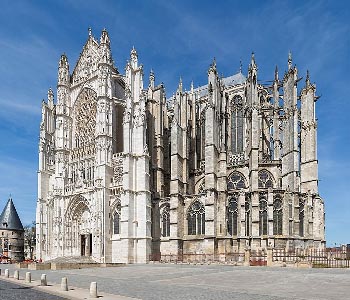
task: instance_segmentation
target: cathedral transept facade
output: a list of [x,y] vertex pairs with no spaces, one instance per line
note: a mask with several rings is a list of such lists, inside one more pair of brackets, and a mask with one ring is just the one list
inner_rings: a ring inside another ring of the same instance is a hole
[[315,85],[310,82],[308,73],[302,83],[289,55],[287,72],[280,79],[277,68],[271,85],[259,84],[258,69],[253,54],[246,77],[241,72],[225,78],[219,77],[215,59],[208,69],[208,81],[206,85],[185,91],[181,80],[174,96],[167,98],[163,84],[156,85],[154,72],[149,73],[148,86],[144,84],[143,66],[139,64],[137,51],[132,49],[124,73],[120,73],[113,62],[108,32],[104,29],[98,41],[90,33],[75,68],[71,71],[66,55],[62,55],[59,61],[56,101],[53,90],[49,89],[47,101],[43,101],[40,130],[37,215],[37,259],[47,260],[65,256],[89,256],[99,262],[145,263],[155,254],[209,254],[238,252],[247,249],[265,249],[269,247],[288,249],[301,248],[323,248],[325,244],[324,203],[318,192],[317,129]]

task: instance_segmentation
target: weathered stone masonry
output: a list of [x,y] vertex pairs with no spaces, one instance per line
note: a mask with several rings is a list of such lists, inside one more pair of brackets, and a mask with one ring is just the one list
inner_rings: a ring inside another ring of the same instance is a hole
[[47,102],[42,102],[42,121],[40,125],[37,218],[37,257],[45,260],[63,256],[90,256],[99,262],[147,262],[152,254],[225,253],[241,251],[248,247],[252,249],[279,248],[321,248],[325,246],[324,225],[324,203],[318,192],[317,129],[315,85],[311,83],[308,73],[303,87],[298,94],[298,71],[289,55],[288,68],[281,80],[276,69],[272,86],[258,84],[258,67],[252,54],[247,77],[242,72],[225,78],[219,77],[215,60],[209,67],[207,84],[195,89],[192,82],[189,91],[184,91],[181,80],[175,94],[167,100],[164,85],[155,85],[155,75],[151,71],[148,87],[143,86],[143,67],[139,64],[137,51],[133,48],[122,75],[113,63],[108,32],[103,30],[99,42],[92,36],[91,32],[75,67],[71,73],[66,55],[62,55],[59,62],[56,104],[53,91],[49,89]]

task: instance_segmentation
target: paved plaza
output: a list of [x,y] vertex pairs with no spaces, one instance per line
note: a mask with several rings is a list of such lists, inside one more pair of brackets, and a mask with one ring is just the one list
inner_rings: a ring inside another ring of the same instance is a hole
[[39,291],[36,290],[30,287],[27,287],[9,282],[0,280],[0,299],[13,300],[19,300],[17,299],[26,300],[63,300],[66,299],[55,295],[50,295],[50,294]]
[[[39,280],[42,273],[46,273],[50,283],[55,284],[60,283],[62,277],[68,277],[70,286],[88,289],[91,281],[97,281],[99,290],[111,294],[140,299],[166,299],[170,300],[193,299],[215,299],[268,300],[310,299],[325,300],[342,298],[347,299],[350,294],[350,269],[305,269],[283,268],[253,267],[238,267],[218,265],[188,265],[150,264],[148,265],[128,265],[124,267],[84,269],[53,271],[31,271],[34,280]],[[14,274],[15,266],[7,266],[10,270],[10,274]],[[27,269],[21,269],[20,274],[22,279]],[[5,265],[0,267],[4,269]]]

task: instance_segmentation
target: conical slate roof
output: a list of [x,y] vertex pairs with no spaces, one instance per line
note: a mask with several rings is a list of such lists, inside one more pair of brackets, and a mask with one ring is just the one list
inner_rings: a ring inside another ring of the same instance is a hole
[[12,198],[10,198],[0,216],[0,229],[15,230],[24,230],[23,226],[17,212],[12,200]]

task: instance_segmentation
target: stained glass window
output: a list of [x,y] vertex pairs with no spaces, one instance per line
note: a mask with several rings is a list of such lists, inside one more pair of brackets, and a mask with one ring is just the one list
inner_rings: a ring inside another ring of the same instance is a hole
[[238,204],[237,197],[231,197],[228,204],[227,211],[227,215],[228,221],[227,219],[228,233],[231,235],[237,235],[238,213]]
[[259,201],[259,234],[262,235],[267,235],[268,233],[268,214],[267,203],[266,198],[262,197]]
[[271,173],[266,170],[261,170],[263,171],[259,171],[258,176],[258,187],[263,189],[272,188],[273,188],[273,178],[271,174]]
[[273,207],[273,234],[276,235],[282,235],[282,231],[283,213],[282,201],[280,197],[280,196],[276,196],[274,200]]
[[187,215],[188,225],[188,234],[191,235],[196,235],[205,234],[205,209],[203,204],[200,201],[196,201],[192,203],[191,207],[190,207]]
[[302,238],[304,235],[304,212],[305,204],[303,199],[300,199],[299,202],[299,234]]
[[163,211],[162,216],[162,236],[166,237],[170,236],[170,210],[169,206],[166,206]]
[[245,182],[245,178],[244,177],[241,173],[237,172],[233,172],[228,176],[227,183],[227,190],[237,190],[246,188]]
[[250,211],[251,213],[250,206],[250,201],[249,197],[246,197],[245,202],[245,235],[248,236],[250,235]]
[[120,234],[120,216],[121,210],[120,205],[118,205],[116,210],[113,215],[113,234]]
[[243,152],[243,116],[244,118],[243,111],[243,101],[241,96],[237,95],[235,96],[234,96],[231,102],[231,149],[232,153],[239,153]]

